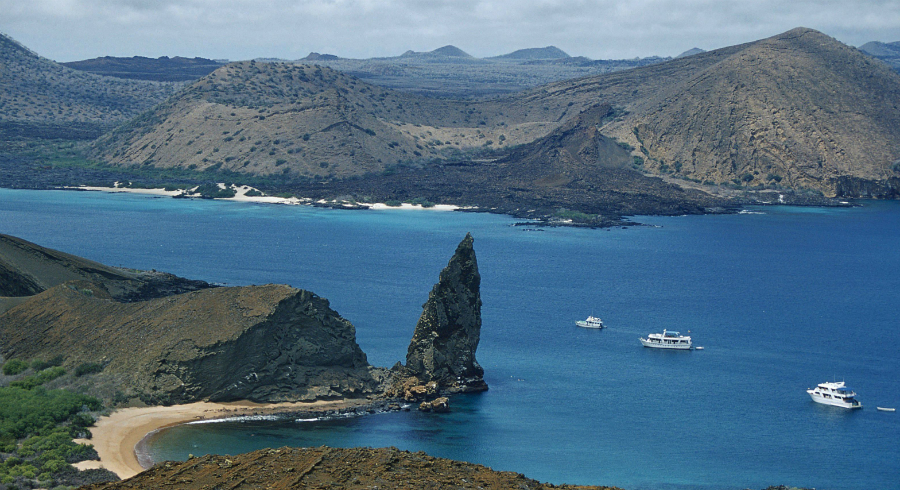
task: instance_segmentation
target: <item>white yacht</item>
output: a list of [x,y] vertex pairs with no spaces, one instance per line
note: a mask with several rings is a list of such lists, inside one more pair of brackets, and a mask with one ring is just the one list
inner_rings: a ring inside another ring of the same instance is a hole
[[807,393],[811,396],[812,400],[818,403],[846,408],[862,408],[861,403],[854,398],[856,394],[851,388],[847,387],[843,381],[839,382],[827,382],[818,384],[815,389],[808,389]]
[[600,318],[592,316],[588,316],[586,320],[582,320],[576,321],[576,325],[580,327],[587,328],[601,329],[605,327],[604,326]]
[[639,338],[644,347],[666,349],[689,350],[692,346],[691,336],[683,336],[678,332],[665,330],[661,333],[649,334],[647,338]]

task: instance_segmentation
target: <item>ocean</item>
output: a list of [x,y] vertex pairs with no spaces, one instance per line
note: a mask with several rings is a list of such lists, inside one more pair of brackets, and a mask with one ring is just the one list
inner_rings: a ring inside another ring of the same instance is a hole
[[[358,342],[372,364],[388,367],[402,360],[428,293],[465,233],[472,232],[482,278],[483,326],[477,356],[491,390],[480,394],[454,396],[449,415],[401,412],[325,421],[241,421],[185,425],[160,432],[149,443],[150,455],[157,461],[210,453],[234,454],[268,446],[389,446],[467,461],[553,483],[614,485],[629,489],[742,489],[781,484],[822,489],[900,489],[900,415],[875,410],[875,406],[900,406],[899,306],[900,302],[900,202],[865,201],[855,208],[764,207],[733,215],[634,218],[647,226],[596,230],[515,226],[516,219],[497,215],[431,211],[350,211],[91,192],[0,190],[0,231],[110,265],[159,270],[228,285],[284,283],[328,297],[332,307],[356,326]],[[857,392],[864,409],[852,411],[814,404],[804,391],[822,381],[844,380]],[[677,352],[643,349],[637,338],[665,329],[689,333],[704,350]],[[600,331],[577,328],[574,322],[590,315],[600,316],[608,328]]]

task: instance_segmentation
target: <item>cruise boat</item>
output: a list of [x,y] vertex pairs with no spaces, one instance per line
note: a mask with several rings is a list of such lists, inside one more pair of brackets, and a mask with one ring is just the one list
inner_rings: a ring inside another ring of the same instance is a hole
[[639,338],[644,347],[665,349],[688,350],[692,347],[691,336],[682,336],[679,332],[663,330],[663,333],[659,333],[649,334],[647,338]]
[[851,388],[847,387],[843,381],[839,382],[827,382],[818,384],[815,389],[808,389],[807,392],[815,402],[822,404],[836,406],[846,408],[860,408],[863,406],[854,398],[856,394]]
[[601,329],[605,327],[604,326],[600,318],[592,316],[588,316],[586,320],[582,320],[576,321],[576,325],[580,327],[587,328]]

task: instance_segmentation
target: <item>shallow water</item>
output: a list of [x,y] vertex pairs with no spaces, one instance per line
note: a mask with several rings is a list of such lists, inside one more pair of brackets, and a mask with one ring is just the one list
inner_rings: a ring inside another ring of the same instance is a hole
[[[900,202],[865,202],[862,208],[838,209],[770,207],[757,214],[637,219],[652,226],[606,230],[554,229],[527,232],[506,217],[476,214],[404,211],[347,212],[298,207],[164,199],[96,193],[0,190],[0,231],[109,264],[159,270],[232,285],[284,283],[316,292],[356,326],[359,343],[374,365],[389,366],[402,359],[428,292],[465,233],[472,232],[482,277],[483,329],[477,356],[491,389],[487,393],[454,397],[451,414],[394,413],[323,422],[253,422],[188,425],[161,432],[150,447],[154,459],[180,459],[207,452],[231,453],[282,445],[391,446],[478,463],[555,483],[604,484],[633,489],[689,489],[758,488],[778,484],[831,489],[900,489],[900,417],[875,410],[875,406],[900,406],[897,305],[900,288]],[[812,403],[804,389],[830,379],[846,380],[866,408],[853,412]],[[665,328],[689,332],[703,351],[663,352],[642,348],[637,337]],[[573,322],[590,314],[600,316],[609,328],[599,331],[576,328]]]

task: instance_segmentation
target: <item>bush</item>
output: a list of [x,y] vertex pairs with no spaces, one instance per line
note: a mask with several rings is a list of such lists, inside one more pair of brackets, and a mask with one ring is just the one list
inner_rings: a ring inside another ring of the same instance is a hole
[[62,376],[66,373],[65,369],[58,366],[54,366],[38,373],[27,377],[21,380],[10,383],[10,387],[15,387],[30,390],[45,383]]
[[[96,453],[91,446],[77,445],[72,440],[75,433],[87,432],[84,428],[93,424],[93,418],[82,410],[99,410],[103,407],[97,399],[64,390],[45,390],[41,388],[26,390],[15,387],[0,388],[0,451],[10,454],[0,466],[0,483],[7,485],[14,484],[20,488],[48,487],[62,483],[59,478],[75,474],[70,463],[96,457]],[[62,368],[53,367],[42,372],[57,370]]]
[[39,360],[33,360],[31,363],[31,367],[36,371],[41,371],[50,367],[61,366],[65,358],[61,355],[59,355],[47,361]]
[[103,365],[98,363],[88,362],[80,364],[75,368],[74,374],[77,378],[88,374],[98,373],[103,370]]
[[20,373],[28,369],[30,365],[26,362],[18,359],[11,359],[4,364],[2,369],[3,375],[15,375]]

